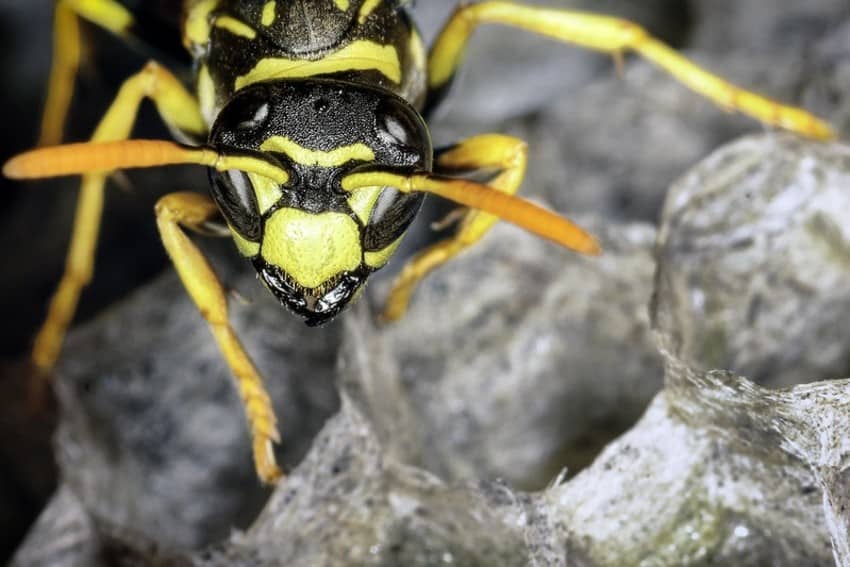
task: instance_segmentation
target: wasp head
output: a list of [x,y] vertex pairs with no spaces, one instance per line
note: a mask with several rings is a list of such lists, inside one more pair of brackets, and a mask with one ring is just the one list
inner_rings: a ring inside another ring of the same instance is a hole
[[341,186],[341,178],[358,168],[379,166],[430,172],[433,154],[429,133],[420,115],[404,100],[382,90],[335,80],[312,79],[258,83],[237,93],[220,112],[211,131],[209,143],[223,155],[256,154],[287,173],[284,184],[256,173],[233,169],[222,172],[210,169],[212,194],[230,228],[240,252],[252,261],[261,280],[284,305],[313,325],[324,323],[343,309],[358,294],[369,274],[386,264],[419,210],[423,195],[402,193],[391,187],[367,187],[346,193]]

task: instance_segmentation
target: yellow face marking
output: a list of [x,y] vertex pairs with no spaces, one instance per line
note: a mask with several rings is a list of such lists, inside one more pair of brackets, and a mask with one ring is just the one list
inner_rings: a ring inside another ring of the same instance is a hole
[[287,78],[301,78],[344,71],[376,70],[397,84],[401,81],[401,67],[396,49],[391,45],[382,45],[366,40],[357,40],[339,50],[331,53],[316,61],[309,61],[301,59],[277,58],[263,58],[246,74],[236,78],[235,87],[237,91],[249,85],[262,81]]
[[210,26],[210,13],[218,6],[219,0],[199,0],[193,3],[187,15],[184,30],[184,36],[191,44],[203,44],[208,43],[211,29]]
[[270,26],[273,24],[276,17],[276,2],[272,0],[265,3],[263,7],[261,18],[261,24],[266,27]]
[[285,271],[295,282],[307,289],[317,288],[339,273],[356,269],[360,264],[362,255],[360,233],[354,220],[345,214],[327,212],[316,215],[292,208],[282,208],[272,214],[266,223],[261,252],[263,259]]
[[349,0],[334,0],[334,2],[337,8],[343,12],[348,10],[349,6]]
[[364,224],[367,224],[376,203],[384,187],[380,186],[359,189],[351,193],[348,199],[349,205],[355,213]]
[[357,143],[347,146],[338,147],[330,151],[313,150],[306,148],[283,136],[271,136],[260,146],[260,150],[284,153],[294,161],[302,165],[309,166],[335,167],[354,160],[365,161],[375,161],[375,156],[371,148],[361,143]]
[[358,22],[361,26],[378,5],[379,6],[382,0],[365,0],[359,12],[358,17]]
[[232,237],[237,248],[241,255],[247,257],[254,257],[260,252],[260,243],[252,242],[243,237],[230,226]]
[[229,16],[222,16],[215,19],[215,27],[226,30],[235,35],[251,40],[256,39],[256,31],[245,23]]
[[263,214],[273,206],[284,195],[278,184],[273,180],[254,173],[248,172],[248,176],[252,184],[253,189],[256,196],[260,214]]
[[208,69],[207,65],[202,65],[198,73],[197,82],[197,91],[200,111],[206,122],[210,125],[214,122],[215,108],[215,87]]
[[377,269],[383,267],[389,260],[395,252],[403,240],[404,234],[403,234],[392,243],[383,249],[378,251],[366,251],[364,254],[364,259],[367,266]]

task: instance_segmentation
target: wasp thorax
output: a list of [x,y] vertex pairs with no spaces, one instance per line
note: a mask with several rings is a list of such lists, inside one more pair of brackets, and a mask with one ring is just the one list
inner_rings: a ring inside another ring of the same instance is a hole
[[211,170],[212,193],[241,253],[252,260],[263,282],[285,304],[312,324],[324,322],[344,308],[356,294],[370,273],[386,264],[418,212],[423,196],[402,193],[391,187],[369,187],[350,192],[342,190],[341,179],[356,169],[369,167],[401,169],[405,171],[431,171],[432,146],[423,120],[410,105],[398,97],[370,87],[332,80],[310,79],[262,83],[251,86],[236,94],[220,113],[211,132],[210,143],[223,155],[260,157],[286,173],[286,183],[279,183],[253,172]]

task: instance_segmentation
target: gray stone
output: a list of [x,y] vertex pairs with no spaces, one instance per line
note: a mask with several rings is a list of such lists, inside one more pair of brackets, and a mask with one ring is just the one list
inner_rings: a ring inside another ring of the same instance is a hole
[[674,185],[667,198],[659,236],[658,313],[660,327],[673,338],[675,351],[706,369],[728,368],[765,384],[780,385],[850,375],[850,349],[845,338],[850,331],[847,313],[850,308],[850,291],[844,283],[850,275],[850,239],[845,218],[850,207],[850,148],[842,145],[828,145],[806,142],[790,136],[771,135],[745,138],[711,155]]
[[[425,472],[402,465],[386,456],[367,419],[348,403],[344,403],[342,411],[316,440],[310,455],[292,476],[275,493],[251,530],[234,538],[227,560],[240,556],[263,565],[315,566],[320,565],[407,565],[411,566],[462,565],[527,565],[529,558],[520,530],[509,524],[511,500],[517,498],[507,487],[502,494],[496,486],[449,486]],[[523,512],[523,503],[515,502],[514,513]]]
[[[713,435],[732,444],[736,451],[748,455],[753,462],[768,464],[785,479],[794,478],[802,496],[820,489],[821,512],[804,519],[799,514],[806,515],[800,501],[789,494],[784,502],[796,500],[796,514],[790,510],[776,514],[776,505],[767,508],[768,516],[760,519],[759,524],[781,523],[796,525],[794,532],[784,535],[789,541],[798,538],[797,551],[806,548],[802,541],[830,535],[833,555],[838,566],[850,564],[850,517],[847,470],[850,463],[850,380],[829,380],[776,390],[762,387],[747,379],[722,370],[700,372],[671,353],[669,336],[660,335],[660,345],[666,360],[665,388],[673,412],[691,427],[710,431]],[[770,493],[770,499],[782,493],[773,492],[779,484],[772,483],[756,493]],[[804,467],[807,475],[793,472]],[[825,544],[813,548],[826,549]]]
[[[499,225],[480,243],[432,275],[417,293],[406,316],[396,323],[376,327],[367,317],[349,317],[340,380],[362,398],[384,439],[397,458],[424,466],[444,478],[504,478],[514,486],[541,488],[565,466],[583,467],[604,443],[633,423],[660,386],[661,367],[650,332],[647,308],[654,269],[651,253],[655,232],[650,226],[638,224],[616,226],[589,218],[581,224],[600,238],[606,254],[598,258],[584,258],[535,238],[514,227]],[[373,295],[376,305],[384,301],[385,289]]]
[[714,53],[770,53],[782,55],[804,53],[825,35],[835,28],[837,23],[850,17],[850,6],[842,0],[814,0],[803,3],[792,0],[775,0],[769,5],[756,2],[739,2],[735,0],[689,0],[695,24],[688,42],[691,48]]
[[783,454],[773,445],[761,452],[750,451],[737,440],[715,435],[714,431],[684,422],[672,406],[669,392],[657,396],[638,425],[606,448],[593,465],[568,482],[549,490],[543,497],[553,512],[555,526],[567,541],[584,548],[595,565],[830,565],[831,554],[821,495],[816,478],[804,464]]
[[805,71],[802,88],[801,103],[828,118],[838,131],[841,138],[846,139],[850,131],[850,57],[850,16],[846,16],[817,42],[812,49],[809,64],[804,66]]
[[13,565],[24,567],[33,565],[82,566],[96,564],[99,551],[99,538],[91,518],[71,489],[62,486],[53,497],[36,522],[14,558]]
[[[548,108],[531,127],[528,136],[535,141],[529,168],[529,186],[538,190],[561,211],[607,211],[611,216],[657,222],[667,187],[685,171],[719,146],[745,133],[759,130],[759,125],[750,118],[724,112],[713,103],[688,90],[649,63],[635,62],[621,79],[613,76],[588,86],[568,101],[561,101]],[[777,55],[763,54],[725,56],[695,52],[689,53],[697,62],[735,83],[788,104],[798,102],[807,67],[803,60],[789,55],[779,61]],[[822,115],[832,122],[842,118],[838,108]],[[821,104],[813,104],[813,111],[826,110]]]
[[[98,522],[129,528],[164,546],[199,547],[221,539],[235,526],[248,526],[269,495],[256,480],[243,411],[228,371],[208,330],[173,272],[143,290],[110,315],[73,334],[57,373],[57,389],[64,416],[57,435],[57,454],[64,481]],[[338,406],[332,383],[340,329],[337,324],[305,334],[302,321],[292,317],[255,281],[253,270],[246,263],[226,260],[237,256],[229,243],[221,242],[230,254],[215,254],[213,261],[226,282],[233,282],[243,299],[231,302],[232,321],[247,349],[263,372],[285,434],[279,457],[290,467],[305,453],[314,434]]]
[[[249,461],[237,409],[220,410],[215,427],[199,417],[222,396],[201,362],[215,350],[187,329],[202,326],[188,304],[167,309],[147,303],[180,292],[172,276],[141,293],[114,315],[76,334],[62,399],[68,413],[59,443],[66,485],[85,512],[76,524],[95,527],[96,548],[114,558],[166,564],[235,565],[507,565],[732,564],[823,565],[847,562],[848,382],[821,382],[772,392],[727,371],[701,370],[676,354],[679,344],[665,287],[658,288],[655,318],[665,363],[665,388],[642,419],[574,479],[562,477],[541,493],[527,495],[487,477],[499,469],[480,455],[505,453],[508,471],[537,466],[512,437],[538,442],[526,429],[537,403],[547,403],[567,414],[586,408],[628,406],[610,392],[629,388],[629,382],[616,382],[616,368],[639,368],[646,350],[624,348],[637,337],[648,337],[646,320],[623,306],[644,303],[645,294],[629,290],[628,273],[647,275],[648,227],[597,228],[612,254],[608,260],[582,260],[550,251],[549,262],[531,262],[547,245],[502,226],[463,261],[431,277],[418,295],[409,319],[392,331],[375,329],[365,304],[348,316],[342,371],[343,409],[313,444],[308,456],[277,490],[251,527],[222,541],[224,521],[239,522],[229,503],[253,486],[248,467],[239,483],[212,484],[216,471]],[[820,146],[774,135],[745,139],[719,153],[729,162],[752,163],[752,154],[828,165],[842,146]],[[237,325],[262,368],[298,359],[263,330],[279,324],[277,312],[257,301],[234,309]],[[749,168],[751,201],[762,202],[796,180],[795,175],[763,175],[758,167]],[[567,353],[532,359],[529,340],[553,321]],[[17,558],[59,557],[52,551],[35,552],[57,523],[46,516]],[[795,210],[762,206],[747,212],[753,218],[792,228]],[[170,345],[145,372],[121,370],[141,368],[158,342],[128,337],[152,327],[160,329],[157,340]],[[787,238],[753,251],[761,262],[789,257]],[[683,262],[660,248],[661,274],[674,268],[698,271],[706,262]],[[672,213],[661,228],[664,247],[689,231]],[[723,238],[707,238],[705,248],[715,247],[711,258],[733,258],[738,251]],[[699,187],[711,189],[729,178],[724,167],[707,167]],[[374,361],[421,365],[408,376],[387,373]],[[557,412],[542,411],[541,444],[559,432],[547,422],[562,419]],[[181,364],[208,379],[179,381],[171,375]],[[114,368],[86,389],[87,366]],[[532,380],[532,402],[516,403],[525,379]],[[487,427],[499,421],[519,427],[506,436]],[[197,553],[183,548],[208,543],[217,528],[219,543]],[[737,279],[738,292],[723,296],[727,302],[744,295],[748,279]],[[604,332],[622,325],[629,321],[638,334]],[[607,371],[598,352],[616,350]],[[806,366],[806,357],[784,360],[784,367]],[[91,355],[107,340],[115,354]],[[86,553],[92,544],[75,537],[74,547]],[[574,432],[568,426],[559,431],[568,447]],[[829,187],[832,173],[809,176]],[[403,353],[421,352],[424,344],[432,362]],[[410,464],[436,468],[443,480]],[[550,388],[563,381],[569,397]],[[693,201],[712,211],[712,200]],[[455,411],[458,400],[468,404],[467,411]],[[657,361],[649,357],[648,378]],[[474,283],[476,294],[461,293]],[[158,423],[172,424],[164,435]],[[478,426],[469,416],[486,418]],[[814,288],[811,299],[827,290]]]

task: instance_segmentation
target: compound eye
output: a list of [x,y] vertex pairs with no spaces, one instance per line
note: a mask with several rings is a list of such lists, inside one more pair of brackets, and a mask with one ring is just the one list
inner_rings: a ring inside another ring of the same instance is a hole
[[430,137],[422,119],[411,109],[392,99],[386,99],[379,104],[376,113],[376,135],[390,154],[393,165],[412,166],[423,168],[431,167],[426,162],[430,158],[431,148]]
[[265,138],[274,112],[268,90],[264,85],[260,84],[245,89],[236,94],[219,113],[213,126],[209,141],[213,146],[249,149],[256,149]]
[[247,240],[256,242],[260,240],[261,234],[261,222],[257,200],[252,184],[249,178],[243,171],[231,170],[221,173],[211,169],[210,178],[213,197],[229,225]]
[[363,246],[366,251],[380,251],[396,241],[408,228],[416,216],[423,201],[423,195],[419,193],[403,193],[391,187],[386,187],[382,191],[370,215],[369,221],[364,229]]
[[412,145],[411,134],[409,126],[402,121],[397,116],[386,114],[379,118],[379,134],[386,142],[390,144],[404,147],[408,147]]
[[228,105],[228,118],[231,128],[237,130],[261,130],[268,122],[270,113],[269,96],[267,90],[262,84],[254,88],[248,89],[233,98]]

